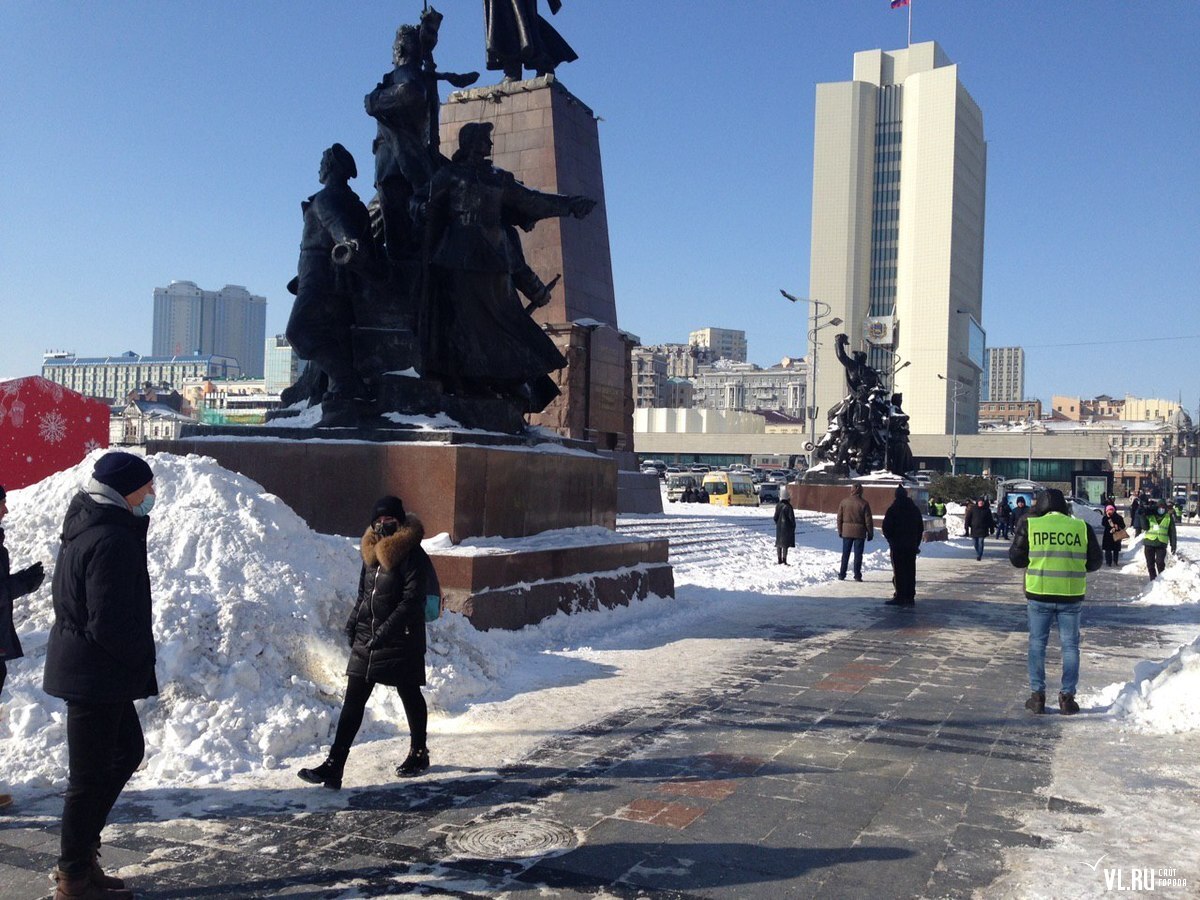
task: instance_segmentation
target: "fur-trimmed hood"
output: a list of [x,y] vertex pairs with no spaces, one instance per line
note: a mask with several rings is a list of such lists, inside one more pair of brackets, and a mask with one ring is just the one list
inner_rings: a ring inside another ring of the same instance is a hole
[[402,562],[414,548],[419,545],[425,534],[423,524],[415,515],[408,513],[395,534],[381,538],[369,526],[362,539],[361,552],[365,564],[370,567],[378,565],[385,571],[390,571]]

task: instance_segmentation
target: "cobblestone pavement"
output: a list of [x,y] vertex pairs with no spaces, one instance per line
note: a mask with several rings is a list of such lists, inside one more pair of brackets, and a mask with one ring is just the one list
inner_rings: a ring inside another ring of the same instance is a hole
[[[1063,719],[1056,715],[1034,717],[1024,712],[1026,632],[1019,578],[996,543],[982,562],[921,558],[916,609],[879,607],[868,627],[821,634],[799,622],[780,622],[736,672],[694,693],[667,696],[652,708],[625,711],[547,741],[521,763],[498,771],[439,773],[394,788],[346,789],[334,811],[308,812],[285,790],[271,801],[227,790],[126,793],[105,836],[104,864],[130,881],[144,900],[190,898],[446,896],[773,897],[968,897],[1000,875],[1004,848],[1037,847],[1044,839],[1022,829],[1017,815],[1038,805],[1088,815],[1086,803],[1045,793]],[[0,818],[0,891],[5,898],[44,898],[58,848],[54,818],[18,812]],[[1106,569],[1090,579],[1093,598],[1085,619],[1085,649],[1155,647],[1159,638],[1145,608],[1133,616],[1112,600],[1136,589],[1133,578]],[[871,572],[864,583],[834,582],[806,592],[830,604],[890,597],[886,576]],[[162,822],[163,802],[187,809],[190,815]],[[1047,670],[1057,675],[1056,640]],[[42,811],[56,810],[57,798],[46,798]]]

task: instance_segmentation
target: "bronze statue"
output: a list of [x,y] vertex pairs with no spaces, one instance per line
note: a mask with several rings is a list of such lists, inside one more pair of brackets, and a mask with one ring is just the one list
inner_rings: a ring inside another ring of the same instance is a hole
[[322,402],[322,426],[352,425],[357,423],[356,405],[370,402],[371,392],[355,368],[350,334],[354,319],[354,306],[375,264],[368,211],[354,191],[348,186],[348,180],[358,175],[353,155],[337,142],[322,153],[318,178],[325,187],[302,203],[303,227],[297,277],[289,287],[296,295],[285,334],[298,356],[317,366],[328,379]]
[[845,352],[849,339],[844,333],[835,336],[835,354],[844,367],[850,393],[830,410],[828,430],[816,447],[816,458],[831,464],[836,474],[845,475],[853,472],[863,475],[883,469],[902,475],[913,467],[909,441],[908,416],[901,411],[902,396],[898,394],[886,395],[879,372],[867,363],[867,354],[861,351]]
[[439,377],[450,392],[469,395],[506,397],[529,411],[540,411],[554,396],[544,389],[548,373],[567,363],[547,334],[531,319],[518,297],[514,276],[529,276],[513,226],[531,229],[541,219],[570,215],[580,219],[591,211],[596,202],[584,197],[542,193],[523,186],[508,172],[492,166],[492,123],[467,123],[459,133],[459,147],[450,163],[435,174],[431,187],[425,241],[428,264],[427,292],[420,322],[425,375]]
[[[539,76],[554,72],[559,63],[575,61],[577,54],[553,27],[538,14],[538,0],[484,0],[487,69],[504,71],[504,82],[521,80],[523,69],[531,69]],[[551,14],[557,14],[561,6],[561,0],[548,0]]]

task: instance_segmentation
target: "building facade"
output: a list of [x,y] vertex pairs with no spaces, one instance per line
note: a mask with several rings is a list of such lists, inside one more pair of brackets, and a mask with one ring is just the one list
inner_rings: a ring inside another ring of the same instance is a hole
[[1025,367],[1024,350],[1020,347],[995,347],[986,349],[986,379],[988,387],[986,399],[993,402],[1012,402],[1024,400],[1024,379]]
[[165,288],[154,288],[154,301],[152,353],[157,356],[181,356],[191,354],[233,357],[245,374],[255,378],[263,378],[266,304],[266,297],[251,294],[244,286],[227,285],[218,291],[203,290],[191,281],[173,281]]
[[236,378],[242,374],[237,359],[218,356],[141,356],[130,351],[120,356],[97,358],[80,358],[69,352],[56,352],[43,355],[42,377],[63,385],[86,396],[115,401],[124,401],[148,384],[157,388],[180,389],[188,378]]
[[775,411],[791,417],[803,418],[806,401],[806,373],[803,365],[780,366],[764,369],[749,363],[721,364],[703,368],[694,382],[693,406],[697,408],[737,411]]
[[665,402],[668,381],[666,356],[654,348],[636,347],[631,350],[632,391],[635,408],[656,407],[664,407],[670,405]]
[[981,326],[986,153],[982,114],[958,77],[958,69],[935,42],[927,42],[894,51],[872,50],[855,53],[852,81],[816,85],[810,295],[829,307],[827,318],[841,317],[841,328],[819,328],[814,337],[819,364],[814,402],[823,411],[842,399],[845,383],[834,355],[834,337],[839,330],[850,336],[850,348],[869,350],[869,360],[902,395],[913,433],[966,434],[976,431],[985,360],[985,336]]
[[689,344],[707,351],[712,360],[727,359],[737,362],[747,362],[747,345],[745,331],[710,327],[689,332]]
[[264,379],[266,392],[278,394],[298,381],[303,364],[284,335],[276,335],[266,339],[264,350]]
[[1041,419],[1042,413],[1042,405],[1040,400],[1022,400],[1020,401],[984,401],[980,403],[979,418],[980,427],[1020,424]]

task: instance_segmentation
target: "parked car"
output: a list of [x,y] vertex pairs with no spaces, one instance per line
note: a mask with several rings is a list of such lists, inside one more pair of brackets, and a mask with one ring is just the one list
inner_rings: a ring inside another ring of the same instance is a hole
[[695,473],[706,473],[711,471],[711,467],[701,464],[694,464],[688,467],[688,471]]
[[764,482],[758,486],[758,499],[760,505],[768,503],[774,504],[780,502],[781,496],[782,486],[774,482]]
[[704,475],[703,486],[709,497],[709,503],[715,505],[735,506],[742,505],[756,505],[758,501],[755,496],[753,483],[748,476],[740,473],[711,472]]
[[787,483],[789,479],[787,471],[781,470],[775,470],[767,474],[767,482],[782,485]]

